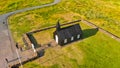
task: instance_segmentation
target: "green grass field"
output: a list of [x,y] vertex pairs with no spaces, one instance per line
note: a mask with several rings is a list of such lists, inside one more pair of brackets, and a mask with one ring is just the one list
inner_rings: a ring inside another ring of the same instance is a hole
[[0,0],[1,1],[0,4],[0,14],[6,13],[12,11],[24,8],[30,7],[37,6],[49,3],[53,2],[53,0]]
[[[63,23],[76,20],[79,19],[86,19],[103,28],[106,30],[107,30],[120,37],[120,14],[119,16],[120,8],[120,1],[118,0],[78,0],[62,0],[62,2],[58,4],[51,7],[48,7],[31,11],[28,11],[23,13],[17,14],[9,18],[10,23],[10,28],[12,32],[14,38],[17,42],[22,43],[21,39],[23,34],[27,32],[45,27],[51,26],[56,24],[57,20],[60,20],[62,24]],[[120,42],[119,42],[100,32],[99,31],[97,32],[86,25],[85,24],[81,24],[82,28],[84,32],[84,37],[85,39],[79,42],[79,41],[68,45],[64,47],[57,46],[57,47],[47,49],[44,56],[34,61],[28,63],[23,66],[26,68],[120,68]],[[48,37],[47,41],[49,41],[50,38],[52,38],[51,32],[55,30],[49,30],[51,31],[46,31],[38,34],[34,34],[37,39],[38,43],[41,43],[41,39],[39,35],[43,34],[42,35],[42,39],[44,37],[47,37],[43,35],[48,35]],[[42,41],[45,42],[46,40]]]
[[[81,1],[69,0],[71,1],[62,0],[62,2],[57,5],[50,7],[39,9],[22,13],[14,15],[15,16],[10,17],[10,27],[13,33],[15,40],[19,41],[19,39],[23,33],[33,30],[38,29],[40,28],[49,26],[55,24],[58,19],[62,21],[62,22],[66,22],[71,21],[78,19],[86,19],[103,28],[106,30],[107,30],[112,33],[120,37],[120,21],[119,16],[120,16],[119,14],[120,10],[119,12],[120,7],[119,2],[120,4],[119,0],[117,1],[118,0],[113,1],[113,0],[108,1],[108,0],[103,1],[103,0],[98,1],[94,0],[86,0],[88,1],[80,0]],[[64,4],[64,8],[63,6]],[[16,27],[17,26],[19,27]]]
[[[45,52],[45,55],[42,57],[34,61],[28,63],[23,66],[26,68],[105,68],[119,68],[120,61],[120,42],[118,42],[115,40],[96,30],[90,27],[85,25],[86,24],[81,23],[81,24],[83,31],[84,35],[84,39],[67,45],[63,47],[57,46],[48,48]],[[36,41],[37,39],[38,43],[42,43],[41,40],[45,41],[47,41],[43,43],[45,43],[49,42],[53,35],[52,36],[52,32],[56,29],[49,29],[51,30],[44,31],[34,34],[35,37],[36,35]],[[47,35],[47,37],[43,35],[43,34]],[[41,37],[42,35],[42,39]],[[48,40],[45,40],[46,39]]]

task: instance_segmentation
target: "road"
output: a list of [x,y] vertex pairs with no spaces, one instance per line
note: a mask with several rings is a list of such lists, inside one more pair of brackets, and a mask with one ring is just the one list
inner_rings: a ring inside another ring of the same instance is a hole
[[31,7],[32,8],[27,8],[19,10],[18,10],[11,12],[1,15],[0,16],[0,68],[6,68],[7,62],[6,64],[5,58],[9,59],[7,60],[9,61],[17,58],[16,50],[15,43],[13,39],[10,31],[9,28],[8,23],[9,25],[8,19],[10,16],[15,14],[27,11],[41,8],[54,5],[60,2],[62,0],[54,0],[54,2],[52,3],[39,6]]

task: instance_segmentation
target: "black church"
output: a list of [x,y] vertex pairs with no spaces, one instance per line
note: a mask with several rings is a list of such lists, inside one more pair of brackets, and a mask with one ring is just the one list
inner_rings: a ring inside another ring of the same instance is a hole
[[61,27],[59,21],[56,26],[56,30],[53,35],[56,42],[57,43],[60,45],[63,45],[73,42],[82,38],[82,32],[81,28],[79,24],[76,24],[62,28]]

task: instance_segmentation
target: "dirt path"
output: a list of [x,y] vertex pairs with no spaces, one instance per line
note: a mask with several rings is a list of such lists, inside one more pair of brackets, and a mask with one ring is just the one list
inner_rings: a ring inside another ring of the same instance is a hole
[[11,12],[1,15],[0,16],[0,61],[1,59],[0,64],[0,68],[6,68],[6,63],[5,58],[8,58],[8,60],[11,60],[16,58],[17,57],[16,53],[15,49],[16,51],[15,43],[13,39],[10,31],[9,28],[8,23],[9,25],[8,19],[10,16],[18,13],[27,11],[36,9],[45,7],[54,5],[60,2],[62,0],[54,0],[54,2],[49,4],[46,4],[41,6],[37,6],[29,8],[25,8],[25,9],[18,10]]

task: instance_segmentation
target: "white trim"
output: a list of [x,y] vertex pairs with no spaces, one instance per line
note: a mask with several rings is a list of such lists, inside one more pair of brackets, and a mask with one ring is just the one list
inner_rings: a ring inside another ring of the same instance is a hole
[[73,35],[71,38],[71,41],[75,40],[74,39]]
[[78,34],[77,37],[78,40],[80,38],[80,34]]
[[55,40],[58,44],[58,37],[59,36],[55,35]]
[[67,43],[67,39],[64,39],[64,43]]

